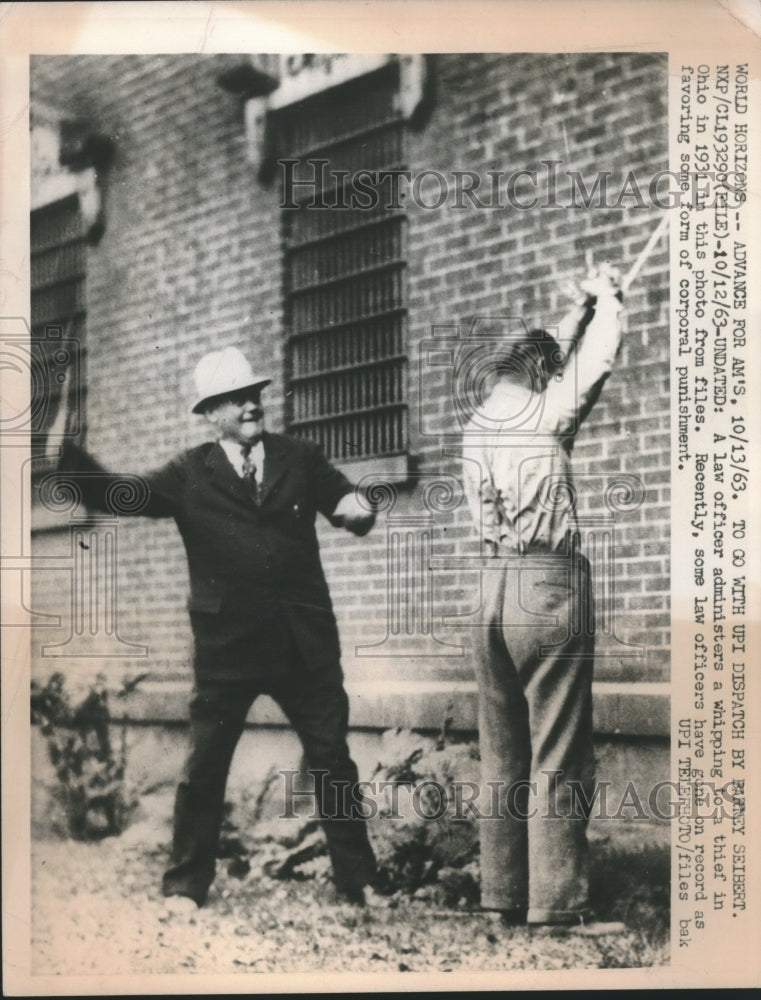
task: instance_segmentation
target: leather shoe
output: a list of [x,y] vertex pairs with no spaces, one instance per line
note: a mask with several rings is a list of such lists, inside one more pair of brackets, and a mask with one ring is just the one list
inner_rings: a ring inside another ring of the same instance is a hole
[[356,886],[358,887],[344,888],[334,887],[328,891],[325,898],[330,903],[334,905],[349,905],[363,907],[366,905],[364,886]]

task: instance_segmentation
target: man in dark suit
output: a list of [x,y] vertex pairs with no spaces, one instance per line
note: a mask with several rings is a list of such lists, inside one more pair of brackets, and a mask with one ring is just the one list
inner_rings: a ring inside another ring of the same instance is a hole
[[[301,740],[309,766],[315,773],[315,795],[328,843],[336,888],[341,898],[362,904],[365,887],[375,879],[375,861],[364,822],[353,814],[345,789],[355,789],[359,774],[347,748],[348,702],[343,683],[337,627],[319,555],[315,526],[317,513],[360,536],[371,529],[375,516],[358,501],[352,485],[311,442],[266,432],[260,392],[271,380],[254,374],[243,355],[231,346],[203,357],[194,372],[199,396],[194,408],[214,426],[218,440],[190,449],[145,478],[149,493],[138,514],[174,518],[184,541],[190,570],[191,595],[188,603],[195,644],[195,691],[190,705],[191,751],[176,795],[171,863],[163,878],[163,893],[176,911],[202,905],[215,875],[215,858],[230,762],[250,708],[257,695],[267,693],[279,704]],[[104,508],[110,476],[81,450],[69,448],[63,465],[92,473],[79,481],[86,499],[93,507]]]

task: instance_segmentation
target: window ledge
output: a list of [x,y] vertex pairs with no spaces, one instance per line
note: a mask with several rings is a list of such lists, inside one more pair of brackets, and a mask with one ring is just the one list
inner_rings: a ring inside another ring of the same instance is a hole
[[369,475],[376,476],[388,482],[406,482],[410,476],[411,466],[410,456],[406,453],[398,455],[374,457],[351,460],[334,460],[333,464],[343,472],[352,482],[358,482],[364,477]]
[[69,532],[71,521],[71,511],[61,512],[52,511],[39,503],[33,503],[31,511],[31,534],[34,535],[49,532]]

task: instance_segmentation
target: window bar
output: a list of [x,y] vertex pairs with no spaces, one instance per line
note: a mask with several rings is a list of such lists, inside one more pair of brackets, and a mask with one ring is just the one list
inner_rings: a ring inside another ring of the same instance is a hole
[[[293,213],[288,217],[286,230],[286,282],[291,279],[287,296],[291,317],[290,352],[296,433],[319,438],[330,457],[351,457],[393,451],[401,441],[404,417],[401,384],[405,361],[402,355],[403,282],[402,235],[403,216],[394,212],[327,211]],[[348,106],[341,118],[343,133],[335,136],[335,100],[306,105],[283,118],[290,135],[289,148],[301,148],[303,157],[321,155],[337,167],[401,165],[404,123],[389,119],[395,85],[391,80],[384,96],[345,89]],[[376,124],[368,126],[367,115],[380,112],[385,108]],[[328,199],[337,193],[335,184],[324,188]]]

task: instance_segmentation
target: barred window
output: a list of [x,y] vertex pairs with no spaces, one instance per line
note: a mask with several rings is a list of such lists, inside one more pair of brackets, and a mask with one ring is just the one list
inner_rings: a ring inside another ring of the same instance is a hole
[[34,444],[40,443],[44,434],[50,430],[59,413],[64,394],[68,389],[70,405],[77,411],[70,416],[76,420],[75,426],[69,419],[69,430],[81,430],[82,404],[79,370],[83,362],[83,342],[85,330],[85,288],[86,248],[78,198],[75,194],[35,210],[31,213],[30,226],[31,272],[31,367],[32,375],[31,398],[31,428]]
[[[404,454],[407,450],[405,241],[406,218],[394,195],[392,177],[378,179],[377,174],[405,168],[405,125],[398,106],[398,67],[393,65],[280,111],[278,125],[283,159],[291,160],[293,207],[282,209],[283,229],[286,344],[287,419],[289,432],[318,441],[330,459],[340,461]],[[369,171],[362,180],[363,194],[355,186],[356,171]]]

